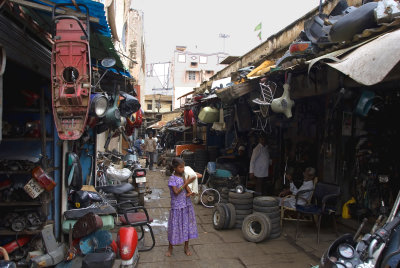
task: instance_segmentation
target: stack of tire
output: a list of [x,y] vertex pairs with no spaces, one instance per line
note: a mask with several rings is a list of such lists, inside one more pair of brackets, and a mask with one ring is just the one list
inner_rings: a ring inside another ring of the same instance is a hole
[[272,239],[280,237],[281,234],[280,217],[279,200],[271,196],[258,196],[260,197],[255,197],[253,201],[253,211],[256,212],[266,215],[269,219],[271,224],[271,229],[270,233],[269,238]]
[[234,205],[229,203],[225,204],[223,203],[219,203],[214,207],[212,217],[212,221],[214,229],[218,230],[227,229],[231,229],[235,226],[236,218],[236,213]]
[[229,178],[225,177],[218,177],[214,174],[215,175],[209,175],[213,177],[211,177],[209,182],[210,186],[211,187],[217,189],[221,194],[223,188],[227,188],[228,184],[228,182]]
[[236,212],[236,217],[235,228],[242,228],[242,225],[244,218],[252,213],[253,205],[253,193],[247,192],[239,193],[233,192],[229,192],[228,197],[228,201],[234,205]]
[[195,165],[195,153],[191,151],[187,150],[186,150],[181,153],[181,157],[185,163],[186,166],[189,166],[193,168]]
[[122,203],[127,201],[131,201],[133,202],[128,202],[124,204],[119,205],[118,209],[118,213],[122,213],[127,209],[129,209],[135,206],[138,206],[139,204],[139,197],[138,192],[134,191],[128,191],[128,192],[121,194],[118,195],[118,203]]
[[205,169],[208,162],[208,153],[206,150],[202,149],[197,149],[194,154],[194,170],[199,173],[202,174],[203,174],[204,169]]
[[109,193],[105,194],[105,199],[106,197],[107,201],[110,205],[114,205],[118,203],[116,195],[112,193]]
[[223,187],[220,192],[220,198],[221,196],[220,203],[228,203],[229,195],[228,196],[229,192],[229,189],[227,187]]

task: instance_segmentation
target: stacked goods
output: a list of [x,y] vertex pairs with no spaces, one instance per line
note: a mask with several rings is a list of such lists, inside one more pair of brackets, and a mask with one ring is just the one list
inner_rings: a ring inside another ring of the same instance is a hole
[[194,152],[188,150],[184,150],[181,154],[181,157],[185,163],[186,166],[189,166],[193,168],[195,165],[195,153],[192,153]]
[[256,212],[266,215],[269,219],[271,224],[271,229],[269,237],[270,238],[272,239],[280,237],[281,234],[280,217],[279,200],[273,197],[269,196],[258,196],[260,197],[255,197],[253,201],[253,211]]
[[221,198],[220,203],[228,203],[228,197],[229,189],[227,187],[223,187],[220,192],[220,194]]
[[[118,213],[122,213],[125,211],[123,210],[129,209],[133,207],[138,206],[139,202],[138,192],[134,191],[128,191],[128,192],[121,194],[118,195],[118,203],[123,203],[118,206]],[[131,201],[129,202],[126,201]],[[127,202],[125,203],[122,202]]]
[[250,214],[252,213],[253,203],[253,193],[247,192],[239,193],[233,192],[229,192],[229,197],[228,201],[234,205],[236,212],[236,219],[235,228],[242,228],[242,224],[245,217]]
[[209,161],[213,162],[217,162],[216,161],[218,154],[218,147],[216,146],[209,146],[208,149],[208,155]]
[[212,220],[214,228],[214,229],[218,230],[225,229],[230,229],[234,227],[235,226],[236,218],[236,214],[235,207],[231,204],[230,203],[226,204],[219,203],[214,207],[212,216]]
[[194,170],[202,175],[204,170],[207,165],[208,161],[208,152],[205,150],[201,149],[197,149],[194,154]]

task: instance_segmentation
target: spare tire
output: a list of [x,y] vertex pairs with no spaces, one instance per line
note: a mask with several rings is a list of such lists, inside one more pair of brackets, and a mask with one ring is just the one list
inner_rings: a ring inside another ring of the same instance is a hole
[[239,193],[233,192],[229,192],[229,196],[230,198],[239,199],[248,199],[253,198],[253,193],[247,192]]
[[279,201],[275,197],[269,196],[258,196],[253,199],[253,204],[257,206],[268,207],[280,206],[279,205]]
[[226,212],[222,204],[218,204],[214,207],[213,212],[212,221],[214,229],[219,230],[223,229],[225,225],[226,217]]
[[229,202],[234,204],[237,205],[243,205],[252,204],[253,200],[251,198],[249,199],[238,199],[229,197]]
[[242,233],[245,239],[250,242],[254,242],[257,243],[262,241],[266,239],[270,236],[271,228],[271,224],[269,219],[266,215],[258,213],[254,213],[249,215],[244,219],[242,226]]
[[230,222],[228,226],[229,230],[230,229],[234,228],[236,219],[236,210],[233,204],[229,203],[227,203],[226,206],[228,208],[230,215]]
[[274,212],[279,211],[279,207],[277,206],[265,207],[254,205],[253,206],[253,210],[259,212],[270,213]]

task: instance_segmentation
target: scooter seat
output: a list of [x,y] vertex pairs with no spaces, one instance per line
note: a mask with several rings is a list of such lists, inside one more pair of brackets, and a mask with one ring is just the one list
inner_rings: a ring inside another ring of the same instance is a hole
[[123,183],[125,184],[110,185],[104,186],[100,186],[96,187],[97,192],[98,191],[101,190],[105,192],[106,193],[121,194],[130,191],[134,189],[133,185],[129,183]]
[[125,181],[126,181],[132,176],[133,172],[127,168],[118,169],[112,166],[111,166],[107,168],[106,173],[107,178],[110,178],[114,180]]
[[143,212],[135,212],[130,213],[126,213],[128,219],[128,223],[124,215],[120,215],[119,218],[119,219],[122,224],[126,224],[145,223],[149,223],[153,222],[153,218],[149,217],[149,221],[147,221],[147,218],[145,213]]
[[115,214],[117,213],[114,207],[113,207],[108,204],[103,203],[97,205],[93,204],[89,207],[85,208],[73,209],[65,211],[64,214],[65,219],[68,220],[78,219],[82,217],[91,212],[96,214],[99,215],[106,215]]

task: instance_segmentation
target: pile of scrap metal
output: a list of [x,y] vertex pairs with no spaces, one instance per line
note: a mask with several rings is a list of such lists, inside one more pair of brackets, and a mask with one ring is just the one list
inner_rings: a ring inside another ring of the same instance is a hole
[[[96,132],[101,133],[109,129],[109,136],[114,135],[117,130],[128,136],[132,135],[134,127],[140,127],[142,118],[139,101],[134,97],[136,93],[129,83],[133,95],[127,93],[120,90],[120,86],[114,78],[110,89],[105,90],[100,83],[108,72],[116,63],[116,58],[104,58],[101,62],[101,66],[92,69],[90,55],[89,8],[83,4],[77,4],[84,12],[85,16],[81,18],[69,15],[56,15],[56,8],[67,6],[75,6],[71,3],[55,4],[52,11],[53,28],[53,42],[51,71],[52,79],[52,97],[53,115],[59,137],[63,140],[78,140],[89,127],[96,127]],[[106,69],[101,76],[99,72],[101,68]],[[91,78],[99,77],[96,82]],[[78,55],[75,50],[81,51]]]
[[400,4],[393,0],[383,0],[376,2],[368,1],[364,1],[360,7],[348,6],[347,0],[340,0],[334,9],[328,14],[324,14],[320,11],[317,15],[305,22],[304,29],[281,58],[277,60],[276,65],[277,69],[286,69],[291,66],[303,63],[312,58],[314,58],[342,48],[348,47],[355,43],[377,35],[391,28],[398,27],[400,17]]

